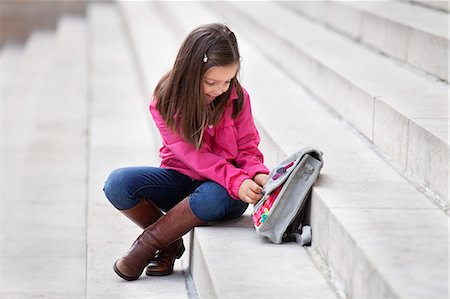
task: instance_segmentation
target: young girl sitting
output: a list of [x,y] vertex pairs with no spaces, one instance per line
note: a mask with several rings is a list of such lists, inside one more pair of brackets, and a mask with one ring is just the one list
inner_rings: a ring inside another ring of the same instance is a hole
[[240,58],[237,41],[233,32],[223,24],[214,23],[198,27],[187,36],[179,51],[172,69],[160,81],[154,91],[150,111],[162,137],[163,145],[160,150],[161,167],[130,167],[117,169],[111,173],[105,184],[104,190],[107,197],[114,206],[144,230],[134,243],[129,251],[114,264],[114,270],[122,278],[128,280],[138,279],[147,265],[146,275],[166,275],[172,273],[175,259],[180,258],[185,249],[181,237],[194,227],[212,221],[237,218],[243,214],[249,204],[255,204],[262,198],[261,189],[267,182],[269,170],[263,165],[263,156],[258,149],[260,139],[252,118],[249,95],[241,86],[237,78],[240,65]]

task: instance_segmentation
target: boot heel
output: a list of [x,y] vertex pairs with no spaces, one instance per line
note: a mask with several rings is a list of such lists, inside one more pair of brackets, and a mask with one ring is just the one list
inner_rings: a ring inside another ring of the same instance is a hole
[[179,250],[175,256],[177,259],[180,259],[182,255],[183,255],[185,251],[185,247],[183,243]]

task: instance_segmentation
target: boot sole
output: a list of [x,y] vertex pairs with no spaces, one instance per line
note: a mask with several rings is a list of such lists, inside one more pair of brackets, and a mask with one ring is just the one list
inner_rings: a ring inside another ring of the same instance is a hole
[[147,271],[146,274],[148,276],[165,276],[169,275],[173,273],[173,269],[172,269],[169,271],[165,272]]

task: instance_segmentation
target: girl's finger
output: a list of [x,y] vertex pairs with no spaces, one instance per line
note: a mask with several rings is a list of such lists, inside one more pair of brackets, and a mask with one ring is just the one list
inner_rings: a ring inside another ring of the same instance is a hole
[[255,199],[249,196],[247,198],[251,204],[253,204],[257,201]]
[[262,192],[262,187],[260,186],[255,182],[254,183],[250,185],[250,190],[253,191],[253,192],[258,194]]
[[260,193],[256,193],[251,191],[246,195],[250,198],[255,201],[259,201],[257,200],[261,199],[262,195]]

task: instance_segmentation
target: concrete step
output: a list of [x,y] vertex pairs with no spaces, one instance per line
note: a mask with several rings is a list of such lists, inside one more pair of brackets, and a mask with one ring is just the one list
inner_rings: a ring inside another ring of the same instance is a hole
[[22,46],[15,44],[7,44],[2,49],[0,56],[0,66],[1,70],[0,74],[1,86],[1,112],[2,125],[1,129],[2,143],[2,147],[8,148],[8,152],[12,154],[11,146],[14,144],[13,123],[10,122],[15,119],[10,116],[15,115],[23,109],[23,104],[13,100],[14,97],[18,98],[20,97],[15,96],[18,92],[17,84],[18,80],[21,76],[20,68],[24,50]]
[[[24,160],[26,155],[26,151],[30,143],[29,138],[31,137],[35,127],[33,108],[33,96],[40,93],[45,71],[48,66],[48,58],[47,54],[54,44],[54,35],[47,32],[35,32],[22,51],[16,47],[2,49],[2,107],[1,111],[2,123],[1,129],[2,141],[2,198],[4,202],[17,201],[22,197],[22,184],[23,177],[26,172],[26,166]],[[39,57],[41,58],[35,62],[34,67],[30,67],[29,62]],[[1,222],[4,227],[6,222],[3,217]],[[2,238],[4,235],[0,234]]]
[[[91,62],[89,81],[91,83],[89,125],[88,214],[87,247],[87,298],[188,298],[182,264],[177,259],[174,274],[163,277],[148,277],[144,275],[138,280],[131,283],[125,283],[112,269],[114,262],[127,251],[141,230],[112,206],[105,197],[102,190],[105,181],[112,170],[121,167],[137,165],[159,165],[158,150],[160,143],[153,142],[150,114],[148,108],[150,92],[144,94],[132,52],[118,11],[113,3],[91,3],[88,9],[90,38],[89,36],[90,51],[89,55]],[[125,2],[131,5],[141,5],[145,2]]]
[[[187,32],[198,24],[215,20],[225,20],[238,35],[243,59],[242,73],[243,83],[252,96],[254,114],[259,126],[263,141],[263,148],[270,167],[301,147],[314,144],[325,152],[325,166],[312,198],[311,219],[313,223],[313,247],[308,251],[312,257],[317,252],[328,264],[328,277],[339,290],[341,295],[353,298],[446,298],[448,294],[448,244],[447,217],[420,192],[401,177],[381,158],[370,149],[371,145],[363,140],[347,125],[340,120],[331,116],[294,81],[261,53],[262,47],[251,46],[243,34],[248,29],[242,17],[231,14],[223,7],[219,10],[223,15],[218,15],[200,3],[156,3],[155,15],[164,17],[167,23],[178,29],[178,46]],[[323,287],[294,284],[282,289],[284,295],[298,296],[302,290],[306,298],[315,297],[307,291],[322,289],[327,292],[326,284],[310,268],[301,247],[294,254],[289,245],[278,246],[265,243],[254,234],[247,215],[235,223],[230,223],[220,226],[196,228],[194,232],[191,264],[193,277],[200,297],[252,296],[264,289],[266,297],[274,296],[286,280],[293,277],[296,282],[301,281],[300,269],[294,266],[285,268],[275,261],[283,255],[295,265],[299,260],[308,272],[308,281]],[[254,271],[261,266],[260,254],[264,256],[272,275],[269,283],[263,271]],[[252,274],[252,280],[235,281],[237,270]],[[233,257],[231,248],[243,248]],[[316,297],[335,296],[329,292]],[[142,25],[141,30],[149,30],[149,26]],[[139,41],[134,40],[135,47],[139,48]],[[235,20],[231,19],[232,15],[240,17]],[[289,270],[289,278],[285,274]]]
[[[148,15],[152,14],[156,7],[143,3],[125,3],[118,0],[119,11],[124,21],[126,30],[131,40],[130,46],[133,50],[136,67],[138,69],[142,84],[140,86],[145,97],[144,102],[147,107],[150,102],[153,90],[156,86],[162,76],[169,71],[173,63],[170,59],[149,59],[149,52],[155,57],[175,57],[177,49],[174,45],[177,41],[172,34],[167,34],[167,25],[157,18],[148,19]],[[162,143],[159,132],[150,115],[146,115],[150,118],[148,123],[152,133],[153,144],[157,145]],[[149,30],[144,27],[149,26],[154,29],[148,34]]]
[[[307,252],[301,247],[290,244],[278,246],[268,243],[256,236],[250,220],[250,208],[244,217],[236,221],[217,223],[210,226],[195,228],[191,236],[192,240],[190,259],[190,268],[199,298],[237,298],[262,297],[295,297],[301,294],[301,298],[336,298],[336,296],[309,258]],[[135,51],[140,60],[140,64],[145,66],[143,78],[158,78],[168,69],[158,66],[161,61],[166,61],[169,67],[175,58],[175,53],[186,33],[199,24],[222,19],[211,11],[194,3],[185,4],[177,3],[138,3],[120,2],[120,6],[129,28]],[[283,282],[281,275],[269,274],[259,270],[265,264],[271,273],[289,273],[289,279]],[[162,36],[161,41],[165,48],[152,48],[148,45],[159,44],[159,40],[154,36]],[[155,87],[147,83],[157,84],[148,79],[146,86],[150,90]],[[191,18],[180,18],[187,13]],[[237,280],[237,274],[245,279]],[[175,32],[168,29],[172,28],[179,29]],[[152,57],[158,57],[157,61]],[[173,27],[167,26],[172,23]]]
[[5,61],[5,68],[3,75],[2,103],[3,123],[3,146],[12,149],[24,148],[28,143],[32,128],[34,124],[33,117],[33,97],[42,90],[43,75],[48,67],[54,43],[54,34],[47,31],[37,31],[32,34],[22,51],[18,52],[15,48],[15,62],[11,62],[11,67],[6,66],[9,62]]
[[368,46],[388,56],[392,57],[448,82],[448,68],[449,38],[447,25],[449,17],[448,13],[429,9],[408,2],[388,1],[376,1],[372,2],[366,1],[325,1],[319,2],[295,1],[293,2],[283,2],[288,7],[300,13],[324,24],[333,30],[340,32],[356,41]]
[[0,52],[0,63],[1,73],[2,91],[9,88],[13,83],[15,78],[18,76],[21,57],[23,56],[23,46],[19,44],[8,43],[2,48]]
[[85,6],[88,1],[81,1],[20,1],[0,1],[0,27],[3,29],[0,37],[0,48],[9,43],[24,43],[34,31],[41,30],[46,30],[51,31],[55,30],[58,21],[61,16],[68,14],[84,15]]
[[[449,12],[449,3],[447,0],[441,1],[442,0],[437,1],[429,0],[412,0],[411,3],[432,9],[433,9],[445,12]],[[404,0],[407,1],[409,0]]]
[[[295,13],[276,3],[265,2],[255,5],[243,2],[211,2],[217,11],[227,11],[230,15],[229,20],[239,24],[241,31],[259,47],[269,58],[277,63],[293,78],[352,125],[390,159],[395,167],[419,187],[431,194],[431,198],[445,210],[448,206],[448,155],[449,151],[448,136],[448,85],[437,82],[432,82],[399,66],[396,62],[367,50],[335,33],[323,27],[301,18]],[[302,37],[297,39],[292,36]]]
[[[66,17],[61,20],[54,37],[49,34],[34,34],[25,49],[22,64],[22,70],[13,93],[4,102],[14,104],[8,111],[8,116],[5,121],[9,137],[22,134],[20,139],[8,138],[6,149],[2,158],[6,180],[4,194],[2,198],[2,270],[3,276],[2,295],[6,298],[62,298],[82,297],[85,293],[85,230],[86,159],[86,34],[83,19]],[[15,154],[17,150],[21,154],[19,159]],[[69,56],[67,52],[68,46],[72,51]],[[26,127],[27,131],[20,130],[22,125]]]
[[[371,145],[359,137],[343,122],[325,112],[322,106],[290,78],[267,60],[265,55],[258,52],[243,56],[246,83],[253,97],[253,111],[261,129],[264,151],[267,157],[274,156],[281,160],[305,145],[315,145],[324,151],[325,164],[319,181],[313,191],[311,213],[313,233],[313,247],[328,264],[331,278],[346,296],[353,298],[448,298],[448,217],[426,199],[424,195],[402,178],[381,158],[370,149]],[[242,30],[254,29],[259,23],[246,26],[243,16],[231,13],[222,6],[220,8],[229,23]],[[269,15],[253,7],[252,11],[258,12],[270,23]],[[279,51],[280,57],[286,57]],[[261,38],[261,34],[254,37]]]

